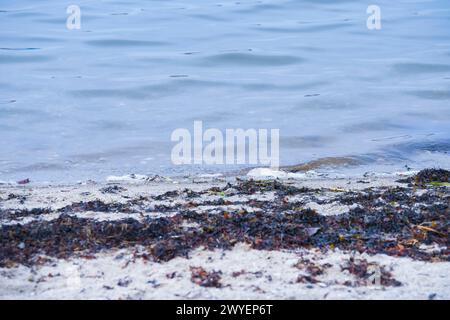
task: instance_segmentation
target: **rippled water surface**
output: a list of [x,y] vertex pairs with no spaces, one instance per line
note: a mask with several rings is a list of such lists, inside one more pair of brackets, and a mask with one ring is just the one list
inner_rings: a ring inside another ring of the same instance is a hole
[[[0,180],[26,178],[41,180],[76,180],[130,172],[170,174],[195,170],[218,170],[214,168],[173,167],[170,161],[171,148],[170,133],[177,128],[192,129],[194,120],[202,120],[206,128],[279,128],[281,137],[281,164],[295,164],[325,157],[354,156],[369,166],[397,169],[407,165],[414,167],[449,165],[450,135],[450,4],[448,0],[376,1],[382,11],[382,30],[368,30],[366,9],[373,1],[341,0],[193,1],[52,1],[0,1]],[[69,4],[79,4],[82,13],[80,30],[68,30],[66,9]]]

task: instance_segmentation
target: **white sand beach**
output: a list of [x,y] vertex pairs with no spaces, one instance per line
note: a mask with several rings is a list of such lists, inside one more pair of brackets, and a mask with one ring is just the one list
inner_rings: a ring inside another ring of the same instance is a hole
[[[121,248],[110,248],[90,253],[74,252],[69,257],[61,258],[38,254],[39,258],[27,266],[16,262],[0,268],[0,299],[246,299],[450,299],[450,261],[422,261],[408,257],[361,253],[351,250],[334,249],[302,248],[272,250],[256,249],[245,243],[236,243],[233,248],[209,250],[201,246],[190,251],[187,257],[175,257],[167,261],[157,261],[144,255],[150,248],[138,244]],[[248,204],[250,200],[273,202],[276,195],[272,191],[249,194],[236,194],[224,192],[209,192],[193,199],[186,196],[186,190],[200,192],[214,188],[223,188],[226,184],[235,182],[235,177],[214,176],[190,178],[149,180],[145,179],[111,179],[105,183],[90,182],[63,186],[22,186],[4,185],[0,186],[1,221],[2,227],[50,222],[61,215],[60,209],[74,204],[100,201],[105,204],[126,204],[135,199],[145,199],[145,211],[141,202],[134,204],[135,212],[115,210],[73,210],[69,215],[94,221],[122,221],[152,219],[177,215],[179,211],[192,201],[196,201],[199,205],[192,206],[193,212],[215,214],[244,210],[251,212],[259,209]],[[301,204],[325,216],[337,216],[357,207],[356,203],[351,206],[332,201],[322,202],[350,190],[355,191],[400,186],[397,180],[406,174],[340,179],[285,177],[281,183],[299,188],[304,187],[317,189],[316,196],[301,194],[286,197],[283,201]],[[347,268],[349,261],[368,264],[369,268],[383,270],[389,273],[388,279],[394,279],[399,285],[384,285],[376,282],[372,276],[362,278]],[[203,285],[195,280],[193,273],[198,267],[207,276],[209,272],[217,281],[210,285]],[[448,250],[437,245],[422,245],[418,247],[425,252]],[[31,210],[37,208],[49,208],[48,213],[26,214],[21,210]],[[174,192],[174,198],[156,200],[151,197]],[[183,222],[187,231],[198,227],[195,222]],[[21,243],[19,250],[24,250],[33,243]],[[427,190],[416,190],[416,194],[425,194]],[[15,217],[11,212],[23,212]],[[157,208],[165,208],[161,213]]]

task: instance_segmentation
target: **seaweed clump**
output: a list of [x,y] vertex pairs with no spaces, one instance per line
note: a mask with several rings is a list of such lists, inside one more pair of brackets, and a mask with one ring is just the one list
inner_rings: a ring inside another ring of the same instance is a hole
[[222,283],[220,281],[222,272],[220,271],[214,271],[208,272],[204,269],[201,267],[190,267],[191,273],[191,281],[196,284],[203,287],[209,287],[220,288],[222,287]]
[[258,192],[265,192],[274,191],[278,195],[293,195],[310,191],[312,191],[307,188],[297,188],[297,187],[284,184],[276,180],[248,180],[244,181],[240,181],[235,187],[241,194],[245,194],[249,195],[254,194]]
[[[191,206],[178,203],[174,206],[151,208],[151,198],[136,198],[124,204],[96,201],[75,203],[55,211],[50,209],[14,213],[21,215],[38,216],[42,214],[59,213],[59,217],[52,220],[36,220],[20,225],[9,224],[0,226],[0,267],[9,267],[17,264],[32,265],[39,262],[40,257],[68,258],[72,255],[91,254],[104,250],[140,246],[146,248],[145,253],[137,256],[156,261],[167,261],[180,256],[187,257],[192,250],[201,247],[209,249],[231,249],[236,243],[245,243],[258,250],[295,250],[301,248],[315,248],[324,250],[336,248],[370,254],[383,254],[405,257],[425,261],[450,261],[450,212],[449,189],[430,189],[419,196],[413,188],[373,188],[340,194],[330,200],[356,206],[341,214],[324,216],[309,208],[305,208],[302,202],[285,202],[285,194],[302,193],[309,198],[315,196],[317,191],[299,188],[278,182],[264,182],[246,181],[230,186],[240,194],[275,191],[281,195],[270,200],[250,200],[245,203],[227,199],[213,201],[196,198],[196,211]],[[169,212],[170,216],[157,218],[145,217],[103,221],[77,217],[78,212],[88,211],[107,212],[134,212],[145,213],[154,210],[161,212]],[[309,265],[308,275],[315,276],[321,271]],[[436,246],[440,250],[426,251],[422,246]],[[223,208],[223,205],[237,205],[245,208]],[[3,217],[10,217],[14,212],[0,212]],[[209,208],[198,211],[198,207],[207,203]],[[176,197],[175,193],[168,193],[162,197]]]
[[402,283],[394,278],[391,273],[387,270],[385,266],[381,266],[377,263],[373,262],[369,262],[365,259],[356,259],[351,256],[344,266],[341,266],[341,270],[346,270],[357,278],[356,284],[348,281],[343,284],[350,286],[355,285],[373,285],[392,286],[397,287],[402,285]]
[[436,186],[447,185],[450,181],[450,171],[443,169],[424,169],[419,172],[415,175],[406,179],[399,180],[399,182],[409,183],[417,186],[424,187],[428,185]]

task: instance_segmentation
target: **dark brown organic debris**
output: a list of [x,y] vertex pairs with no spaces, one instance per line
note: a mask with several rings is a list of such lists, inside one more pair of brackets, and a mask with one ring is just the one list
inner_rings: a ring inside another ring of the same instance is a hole
[[[356,285],[374,285],[378,284],[384,286],[402,286],[401,282],[397,281],[387,269],[385,266],[381,266],[377,263],[369,262],[365,259],[356,259],[351,257],[344,266],[341,267],[342,270],[346,270],[357,278]],[[347,282],[346,285],[352,285],[352,282]]]
[[314,277],[315,276],[308,275],[299,275],[296,281],[297,283],[314,284],[321,282]]
[[301,270],[303,270],[313,277],[319,276],[324,274],[326,269],[330,268],[332,265],[327,263],[322,265],[314,263],[308,259],[302,259],[295,264],[295,267]]
[[[384,254],[426,261],[450,261],[449,239],[450,193],[448,188],[430,187],[418,195],[413,187],[368,188],[361,191],[339,192],[331,201],[351,206],[347,213],[325,216],[304,206],[302,202],[287,202],[285,198],[294,195],[316,197],[319,191],[297,187],[277,181],[256,181],[248,180],[230,184],[223,188],[211,188],[204,191],[192,193],[187,191],[163,194],[161,198],[186,197],[191,204],[154,205],[152,197],[141,197],[122,203],[106,203],[100,200],[74,203],[58,210],[36,208],[19,210],[0,209],[0,218],[5,219],[14,219],[27,216],[36,217],[51,213],[60,214],[59,218],[47,221],[38,219],[22,225],[18,224],[2,225],[0,229],[0,267],[18,264],[33,265],[36,257],[42,255],[58,258],[65,258],[75,255],[86,255],[114,248],[131,248],[138,245],[146,247],[148,251],[138,257],[160,261],[167,261],[180,256],[187,257],[192,250],[201,247],[209,249],[231,249],[236,243],[247,243],[254,249],[269,250],[295,250],[301,248],[338,249],[370,254]],[[86,211],[119,213],[145,213],[153,211],[171,214],[165,217],[134,219],[103,221],[76,217],[77,213]],[[278,195],[270,201],[256,199],[235,201],[225,199],[202,201],[202,194],[221,194],[226,191],[235,194],[253,194],[257,192],[274,192]],[[243,205],[256,210],[238,209],[234,210],[221,208],[230,205]],[[431,251],[421,250],[421,245],[434,246],[440,249]],[[213,207],[200,212],[195,211],[199,205],[206,205]],[[310,267],[309,274],[315,275],[320,271]],[[193,201],[189,195],[195,196]]]
[[21,185],[25,185],[30,183],[31,182],[30,179],[26,178],[28,179],[22,179],[24,180],[17,181],[17,184]]
[[126,189],[122,187],[117,185],[112,185],[114,186],[108,186],[100,189],[100,192],[106,194],[118,194],[118,193],[126,191]]
[[429,184],[436,183],[450,183],[450,171],[443,169],[424,169],[415,175],[411,177],[398,181],[400,182],[409,183],[417,186],[424,187]]
[[196,284],[203,287],[209,287],[220,288],[222,287],[221,280],[221,276],[222,272],[220,271],[215,271],[207,272],[204,268],[200,267],[190,267],[191,273],[191,281]]

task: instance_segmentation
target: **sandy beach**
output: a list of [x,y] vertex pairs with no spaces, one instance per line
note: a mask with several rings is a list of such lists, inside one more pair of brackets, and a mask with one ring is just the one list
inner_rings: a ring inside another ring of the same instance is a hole
[[0,299],[368,299],[450,299],[449,224],[449,183],[419,180],[412,172],[341,178],[257,169],[244,176],[207,175],[174,179],[139,176],[110,177],[105,183],[87,182],[71,185],[42,186],[5,184],[0,187]]

